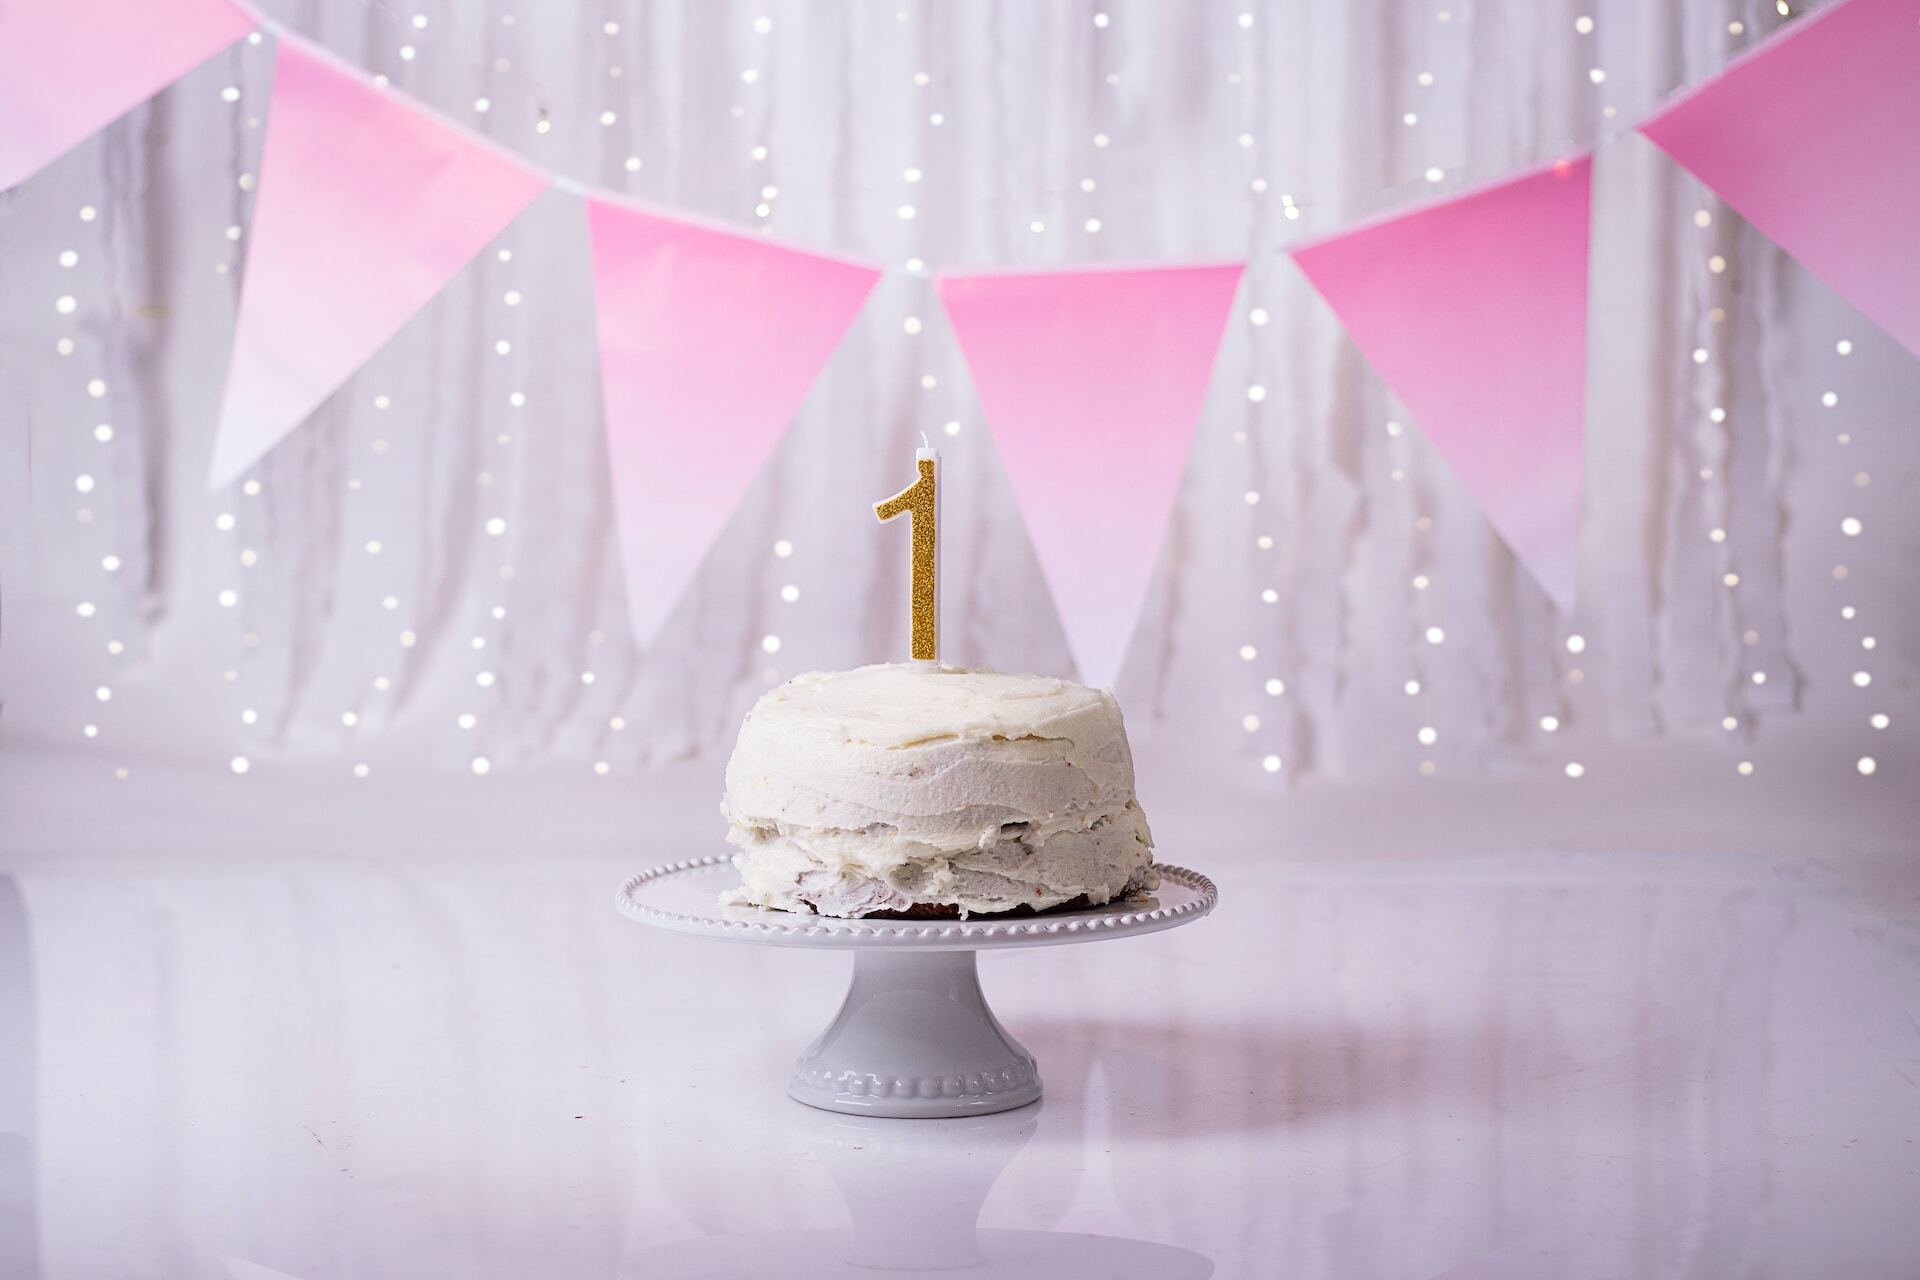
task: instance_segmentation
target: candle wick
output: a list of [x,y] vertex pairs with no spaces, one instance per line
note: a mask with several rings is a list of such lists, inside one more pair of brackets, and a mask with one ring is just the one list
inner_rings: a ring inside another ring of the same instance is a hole
[[930,442],[926,433],[923,429],[920,434],[922,439],[922,447],[929,449],[931,448]]

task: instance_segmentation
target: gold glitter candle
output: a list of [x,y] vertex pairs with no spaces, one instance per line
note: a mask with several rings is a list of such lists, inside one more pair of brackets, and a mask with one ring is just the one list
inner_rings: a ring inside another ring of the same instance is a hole
[[911,653],[916,662],[938,662],[938,470],[939,452],[927,446],[917,451],[918,478],[911,486],[874,506],[876,516],[882,523],[908,512],[911,522]]

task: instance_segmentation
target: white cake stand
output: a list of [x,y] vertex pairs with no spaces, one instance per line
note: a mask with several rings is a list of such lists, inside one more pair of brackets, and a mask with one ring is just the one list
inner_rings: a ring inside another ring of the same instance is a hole
[[738,880],[727,856],[716,856],[657,867],[630,878],[617,892],[616,906],[640,923],[713,938],[771,945],[853,950],[856,958],[849,992],[833,1022],[800,1057],[789,1084],[790,1095],[807,1105],[844,1113],[913,1118],[952,1117],[1008,1110],[1038,1101],[1042,1087],[1033,1056],[1006,1033],[987,1006],[977,975],[978,951],[1086,942],[1156,932],[1197,920],[1214,907],[1217,889],[1207,877],[1182,867],[1158,865],[1162,886],[1151,896],[1085,909],[1021,917],[963,920],[852,920],[719,905],[720,893]]

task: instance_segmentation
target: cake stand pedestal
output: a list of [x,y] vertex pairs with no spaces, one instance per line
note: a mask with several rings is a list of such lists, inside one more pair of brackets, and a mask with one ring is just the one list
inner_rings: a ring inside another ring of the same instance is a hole
[[976,956],[979,951],[1088,942],[1160,931],[1197,920],[1214,907],[1217,890],[1207,877],[1183,868],[1159,864],[1162,885],[1152,896],[1091,908],[1029,916],[946,920],[850,920],[719,905],[720,892],[738,881],[727,857],[719,856],[656,867],[625,882],[615,898],[620,911],[640,923],[708,937],[767,945],[853,950],[853,980],[836,1018],[798,1060],[788,1090],[797,1101],[830,1111],[902,1118],[956,1117],[1008,1110],[1038,1101],[1042,1088],[1034,1057],[1004,1030],[987,1004],[978,979]]

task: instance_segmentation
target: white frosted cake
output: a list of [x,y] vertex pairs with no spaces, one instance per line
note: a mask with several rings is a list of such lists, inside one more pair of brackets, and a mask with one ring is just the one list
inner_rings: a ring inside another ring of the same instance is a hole
[[1104,903],[1156,887],[1149,828],[1134,795],[1133,765],[1121,714],[1112,694],[1055,678],[899,663],[799,676],[764,695],[747,714],[727,770],[723,807],[743,884],[723,895],[726,903],[846,917],[880,914],[971,915]]

